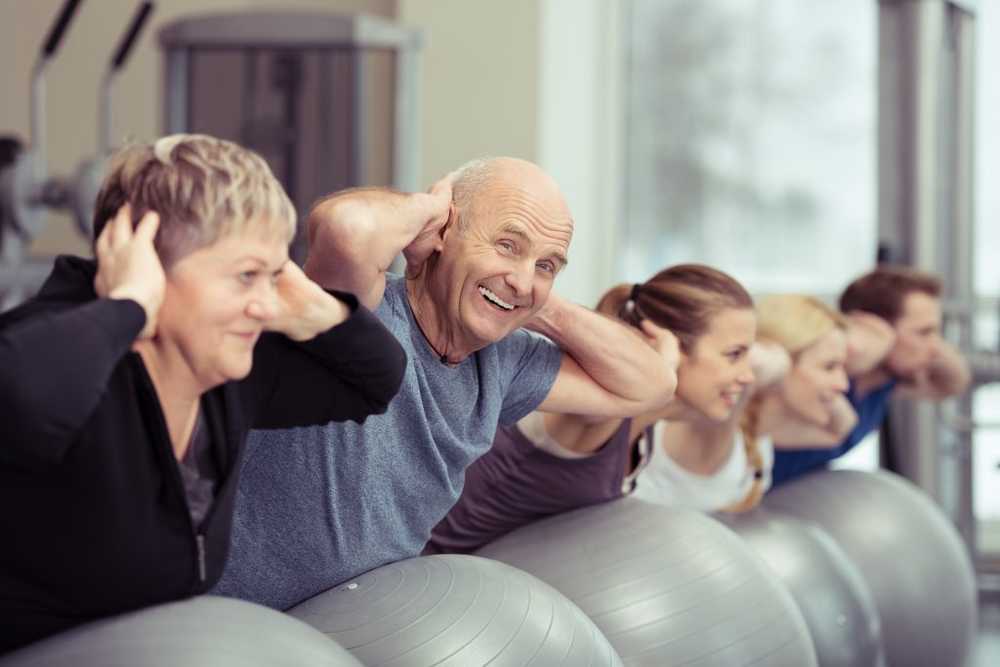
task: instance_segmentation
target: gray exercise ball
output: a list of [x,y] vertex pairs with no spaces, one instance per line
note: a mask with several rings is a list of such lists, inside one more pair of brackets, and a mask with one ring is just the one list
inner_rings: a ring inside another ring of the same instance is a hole
[[716,520],[698,512],[668,508],[628,498],[551,517],[519,529],[484,547],[479,553],[526,570],[560,590],[594,620],[627,665],[740,665],[806,667],[817,664],[809,633],[796,604],[765,563],[746,546],[740,538]]
[[858,569],[831,537],[815,524],[780,515],[759,508],[746,514],[722,515],[718,518],[740,535],[771,568],[793,596],[808,625],[820,667],[884,667],[885,661],[881,640],[879,616],[873,596]]
[[256,604],[222,597],[202,596],[183,601],[162,605],[84,625],[17,651],[0,660],[2,667],[199,667],[361,667],[361,663],[345,650],[309,626],[286,615]]
[[367,666],[422,667],[477,667],[619,666],[622,662],[597,628],[578,608],[551,587],[533,577],[502,563],[472,556],[440,555],[404,560],[378,568],[295,606],[288,613],[320,630],[346,648]]
[[934,667],[963,665],[969,656],[977,625],[977,591],[972,563],[961,537],[937,506],[918,488],[894,474],[840,470],[812,473],[772,489],[765,498],[764,507],[811,521],[822,527],[854,562],[873,594],[880,616],[883,644],[888,664],[894,667]]

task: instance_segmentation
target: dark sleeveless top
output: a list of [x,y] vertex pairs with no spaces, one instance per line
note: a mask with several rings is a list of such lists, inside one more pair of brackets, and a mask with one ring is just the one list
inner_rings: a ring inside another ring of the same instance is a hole
[[626,468],[633,449],[627,439],[632,420],[626,419],[606,443],[593,454],[580,458],[562,458],[540,448],[530,441],[517,426],[503,426],[498,429],[491,450],[466,469],[465,484],[458,502],[434,529],[423,554],[472,552],[510,531],[547,516],[615,499],[632,491],[634,472],[626,476]]

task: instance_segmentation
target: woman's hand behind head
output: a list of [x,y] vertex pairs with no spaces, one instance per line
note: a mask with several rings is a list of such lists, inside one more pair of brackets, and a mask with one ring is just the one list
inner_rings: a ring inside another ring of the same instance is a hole
[[120,208],[114,219],[105,226],[97,240],[95,251],[98,269],[94,282],[95,293],[102,298],[135,300],[144,310],[146,315],[146,323],[138,338],[143,339],[151,338],[155,333],[158,314],[163,301],[166,281],[163,268],[154,246],[154,239],[159,226],[159,216],[154,212],[148,211],[133,230],[131,207],[127,204]]
[[276,286],[277,298],[273,307],[277,310],[272,317],[263,318],[267,330],[279,332],[294,340],[301,341],[308,340],[342,322],[349,316],[348,308],[343,302],[328,293],[307,277],[297,265],[288,260],[278,277]]

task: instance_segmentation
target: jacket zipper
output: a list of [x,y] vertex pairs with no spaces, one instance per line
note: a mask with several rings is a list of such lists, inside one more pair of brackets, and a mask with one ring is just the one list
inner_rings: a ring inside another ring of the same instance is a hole
[[206,581],[206,561],[205,538],[203,534],[197,533],[196,538],[198,566],[199,579],[202,584]]
[[[199,533],[191,517],[187,499],[177,461],[167,436],[164,446],[161,442],[161,453],[170,462],[167,466],[173,479],[174,488],[179,490],[187,520],[195,539],[197,567],[198,571],[198,585],[194,587],[195,592],[199,593],[207,578],[207,565],[206,558],[205,537],[203,533]],[[137,353],[133,353],[136,358],[135,362],[139,369],[147,391],[158,402],[158,398],[149,374]],[[162,433],[167,434],[169,433],[161,407],[158,406],[158,414]],[[202,524],[205,524],[215,508],[214,504]]]

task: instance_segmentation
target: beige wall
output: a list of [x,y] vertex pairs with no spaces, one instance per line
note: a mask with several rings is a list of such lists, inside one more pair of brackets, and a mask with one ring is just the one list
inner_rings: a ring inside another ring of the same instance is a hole
[[[159,134],[161,110],[161,55],[154,35],[161,25],[183,15],[247,8],[280,6],[370,13],[390,17],[425,31],[420,97],[420,181],[423,185],[469,159],[485,155],[509,155],[538,160],[538,0],[240,0],[170,0],[159,4],[116,87],[114,139],[146,140]],[[99,0],[83,4],[48,74],[48,156],[52,173],[68,174],[82,158],[96,149],[97,86],[106,61],[134,7],[136,0]],[[28,85],[33,61],[62,0],[0,0],[0,82],[3,86],[3,103],[0,107],[0,131],[28,137]],[[74,232],[69,216],[53,214],[46,230],[33,246],[35,253],[86,252],[86,243]]]
[[420,183],[426,184],[469,159],[487,155],[507,155],[537,160],[538,13],[540,0],[398,0],[398,19],[405,24],[424,29],[426,38],[422,64],[421,145]]
[[[48,155],[51,173],[66,174],[73,170],[80,159],[96,150],[97,89],[101,74],[136,5],[136,0],[101,0],[83,3],[48,73]],[[391,17],[395,14],[396,0],[203,0],[170,0],[158,2],[155,13],[116,85],[114,139],[146,140],[160,133],[161,99],[161,57],[155,35],[161,25],[183,15],[259,7],[277,7],[362,12]],[[31,68],[49,27],[63,0],[0,0],[0,100],[0,133],[13,133],[27,139],[29,129],[28,90]],[[46,231],[34,244],[35,253],[86,252],[86,244],[71,228],[69,216],[54,215]]]

